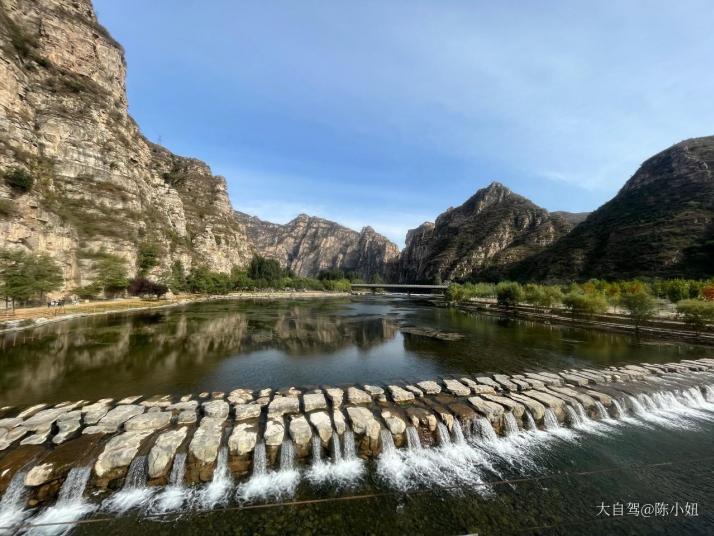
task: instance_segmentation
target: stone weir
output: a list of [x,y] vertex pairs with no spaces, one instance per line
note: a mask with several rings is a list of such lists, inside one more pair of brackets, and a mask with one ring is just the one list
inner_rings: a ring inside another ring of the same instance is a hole
[[367,460],[387,450],[434,447],[466,437],[471,441],[488,441],[526,430],[545,430],[574,427],[586,420],[611,420],[676,403],[699,405],[714,410],[714,359],[709,358],[662,364],[643,364],[604,368],[465,376],[390,385],[356,385],[343,388],[325,386],[308,390],[236,389],[228,393],[218,392],[187,395],[177,400],[164,396],[65,402],[52,406],[41,404],[19,410],[2,408],[0,424],[0,492],[23,508],[62,501],[66,489],[92,490],[94,496],[135,487],[216,485],[216,480],[234,479],[346,457]]

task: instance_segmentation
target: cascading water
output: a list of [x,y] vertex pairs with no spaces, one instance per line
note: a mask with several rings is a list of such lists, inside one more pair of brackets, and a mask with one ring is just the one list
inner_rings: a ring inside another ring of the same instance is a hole
[[[252,477],[238,488],[237,495],[240,500],[248,501],[257,499],[278,498],[278,499],[294,495],[300,480],[300,473],[295,466],[295,450],[291,439],[285,439],[280,448],[279,471],[267,471],[266,446],[262,443],[257,444],[254,452]],[[322,467],[326,465],[321,463],[316,467]]]
[[574,408],[576,412],[580,418],[581,422],[583,423],[588,421],[591,420],[582,404],[579,402],[575,402],[574,404]]
[[147,477],[146,460],[146,456],[137,456],[131,463],[128,469],[123,488],[118,492],[104,502],[103,509],[117,513],[122,513],[147,502],[153,494],[155,490],[146,485]]
[[609,417],[608,413],[605,407],[600,401],[596,401],[595,404],[596,409],[598,414],[598,418],[602,420],[608,419]]
[[[18,471],[13,477],[0,502],[0,527],[10,527],[21,522],[25,516],[24,507],[26,502],[27,490],[24,481],[27,471]],[[12,534],[12,531],[8,529],[0,529],[0,535]]]
[[652,399],[648,394],[642,393],[636,397],[644,407],[649,411],[654,411],[657,409],[656,405]]
[[646,413],[646,411],[642,404],[638,399],[631,395],[628,395],[627,399],[631,408],[634,413],[638,415],[642,415]]
[[397,452],[391,433],[385,429],[380,430],[380,438],[381,442],[382,454],[386,456],[393,455]]
[[233,480],[228,465],[228,447],[222,447],[218,453],[216,464],[211,482],[200,492],[198,498],[200,506],[204,508],[212,508],[217,505],[225,503],[228,499],[228,493],[233,484]]
[[706,406],[707,402],[704,397],[701,391],[697,387],[693,387],[689,389],[688,388],[687,393],[689,394],[694,405],[699,406]]
[[342,459],[342,454],[339,434],[333,431],[331,442],[331,456],[334,463],[339,463]]
[[252,476],[260,476],[266,474],[267,470],[267,463],[266,448],[264,443],[262,442],[256,444],[253,455],[253,465]]
[[164,488],[152,504],[150,510],[151,512],[164,513],[178,510],[182,505],[186,498],[186,489],[184,485],[186,454],[184,452],[176,454],[169,477],[169,485]]
[[512,412],[508,412],[504,414],[504,426],[505,432],[507,436],[511,436],[516,434],[520,431],[515,417]]
[[450,435],[447,427],[443,423],[439,422],[437,425],[437,434],[439,445],[447,445],[451,443]]
[[556,417],[551,408],[546,408],[544,415],[543,423],[546,430],[555,430],[561,427],[560,426]]
[[411,450],[421,449],[421,443],[417,429],[413,426],[408,426],[406,430],[407,441],[408,449]]
[[465,445],[466,443],[462,427],[458,419],[455,419],[452,428],[453,443],[457,445]]
[[705,397],[708,402],[714,403],[714,387],[707,385],[709,386],[705,386]]
[[525,414],[526,424],[526,428],[531,431],[533,431],[537,430],[537,426],[533,417],[530,411],[526,410]]
[[617,399],[613,399],[613,403],[614,411],[615,415],[614,416],[619,419],[623,418],[627,415],[626,414],[625,410],[621,404]]
[[566,412],[568,420],[571,426],[575,427],[582,424],[582,419],[571,405],[566,405]]
[[497,435],[491,423],[487,419],[483,417],[479,417],[476,422],[476,426],[481,437],[484,441],[493,442],[497,441],[498,439]]
[[354,436],[353,432],[351,430],[347,430],[343,436],[343,452],[345,460],[355,459],[357,458],[357,454]]
[[31,520],[29,524],[38,526],[30,529],[27,534],[41,534],[47,536],[56,536],[66,534],[74,527],[73,523],[80,519],[95,509],[93,505],[84,500],[84,493],[91,474],[91,466],[71,468],[60,490],[55,505],[41,512]]
[[318,435],[314,435],[311,440],[312,462],[313,466],[322,463],[322,448],[320,438]]

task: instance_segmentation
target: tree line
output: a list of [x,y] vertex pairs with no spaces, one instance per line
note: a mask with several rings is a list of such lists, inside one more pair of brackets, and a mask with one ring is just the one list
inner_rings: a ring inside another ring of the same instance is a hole
[[583,283],[570,283],[562,285],[522,284],[515,282],[450,284],[446,294],[447,300],[454,303],[461,303],[476,299],[494,299],[501,307],[512,308],[518,305],[528,305],[546,310],[558,307],[567,309],[571,314],[591,316],[605,313],[611,308],[621,308],[630,316],[636,329],[663,308],[674,309],[683,321],[698,332],[708,323],[714,322],[714,280],[688,280],[684,279],[612,281],[594,279]]

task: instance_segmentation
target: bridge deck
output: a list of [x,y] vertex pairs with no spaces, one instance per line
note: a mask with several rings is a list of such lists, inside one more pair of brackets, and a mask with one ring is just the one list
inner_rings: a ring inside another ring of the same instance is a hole
[[431,290],[446,290],[448,287],[448,285],[430,285],[408,284],[368,284],[360,283],[358,284],[351,284],[351,288],[370,288],[393,289],[408,289]]

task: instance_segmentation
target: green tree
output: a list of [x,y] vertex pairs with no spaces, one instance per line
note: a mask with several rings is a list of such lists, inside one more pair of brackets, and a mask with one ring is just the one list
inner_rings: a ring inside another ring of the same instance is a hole
[[169,271],[163,274],[161,280],[168,288],[174,292],[185,292],[187,289],[187,278],[184,266],[180,259],[173,262]]
[[96,264],[96,281],[102,289],[106,295],[115,295],[120,293],[127,289],[129,282],[125,261],[120,257],[106,253]]
[[34,298],[43,299],[47,293],[61,288],[63,281],[62,271],[58,264],[49,256],[45,254],[34,254],[21,251],[9,251],[5,250],[0,253],[0,288],[6,301],[11,301],[14,307],[16,302],[24,303]]
[[269,283],[276,281],[283,276],[283,272],[278,261],[273,259],[267,259],[261,256],[254,256],[248,268],[248,276],[254,280],[264,280]]
[[525,299],[525,294],[521,285],[516,282],[501,282],[496,287],[496,296],[498,305],[508,308],[513,308]]
[[686,299],[677,303],[677,310],[684,322],[698,333],[703,330],[707,323],[714,322],[714,302],[706,301],[695,299]]
[[653,316],[656,310],[657,304],[656,300],[646,291],[644,287],[628,288],[625,293],[620,296],[619,303],[628,313],[632,320],[636,330],[647,320]]
[[603,295],[598,293],[589,294],[572,290],[563,297],[563,304],[574,314],[583,314],[591,316],[595,314],[603,313],[607,311],[608,303],[606,299]]
[[151,269],[159,265],[161,254],[161,250],[157,243],[149,242],[144,242],[139,245],[139,248],[137,258],[137,276],[141,278],[145,277]]

